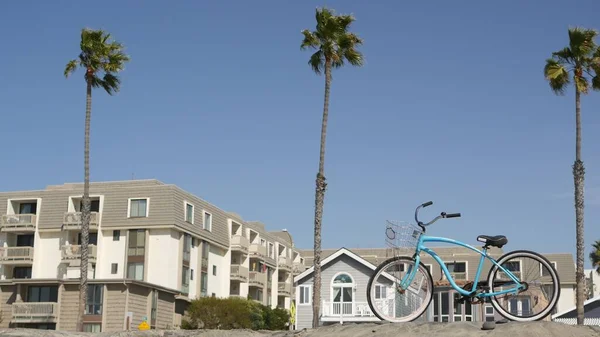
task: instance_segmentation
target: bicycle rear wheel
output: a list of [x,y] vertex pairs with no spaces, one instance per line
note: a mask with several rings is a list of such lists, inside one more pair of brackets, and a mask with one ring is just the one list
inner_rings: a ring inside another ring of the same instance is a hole
[[367,287],[367,300],[372,312],[380,319],[391,322],[408,322],[413,321],[421,316],[427,309],[433,297],[433,280],[428,270],[423,263],[419,263],[413,280],[406,290],[400,289],[400,283],[405,275],[415,269],[415,262],[411,257],[398,256],[389,259],[380,264],[370,278]]
[[[491,303],[497,312],[507,319],[523,322],[541,320],[550,314],[555,307],[560,296],[560,284],[557,272],[546,258],[535,252],[524,250],[520,250],[507,253],[498,259],[497,263],[512,273],[521,282],[526,284],[526,289],[521,291],[517,294],[511,293],[491,297]],[[516,283],[495,265],[490,270],[488,281],[490,292],[495,292],[515,287]]]

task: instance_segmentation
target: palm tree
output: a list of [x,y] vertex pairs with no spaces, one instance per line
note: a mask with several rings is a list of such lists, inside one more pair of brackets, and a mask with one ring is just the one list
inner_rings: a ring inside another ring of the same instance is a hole
[[600,240],[597,240],[592,246],[592,251],[589,255],[590,261],[591,259],[592,266],[600,276]]
[[325,75],[325,91],[321,133],[319,167],[316,179],[315,212],[314,217],[314,269],[313,306],[313,327],[317,327],[319,322],[321,277],[321,224],[323,212],[323,206],[326,187],[326,181],[324,173],[324,166],[326,133],[331,82],[332,78],[331,73],[333,68],[340,68],[347,62],[354,66],[363,66],[363,56],[356,48],[363,43],[363,40],[353,33],[348,32],[349,27],[355,19],[352,15],[335,15],[333,10],[325,8],[316,8],[316,30],[312,32],[306,29],[302,31],[304,38],[301,44],[302,51],[309,48],[317,51],[312,55],[308,63],[314,72],[319,75],[324,71]]
[[84,150],[84,187],[82,200],[83,208],[82,213],[81,242],[80,297],[77,327],[77,331],[84,331],[82,322],[87,296],[88,256],[90,210],[89,183],[89,144],[91,113],[92,88],[103,88],[110,96],[119,91],[120,87],[120,80],[117,73],[123,70],[125,63],[129,61],[129,57],[123,51],[123,46],[120,42],[110,41],[111,35],[101,30],[93,30],[86,28],[81,31],[80,52],[78,59],[69,61],[64,71],[64,76],[68,78],[79,66],[85,70],[84,78],[86,82],[86,104]]
[[590,88],[600,91],[600,48],[595,44],[594,40],[599,33],[595,30],[576,27],[568,29],[569,45],[561,50],[552,53],[552,58],[546,60],[544,74],[552,90],[559,95],[563,95],[572,78],[575,90],[576,143],[575,161],[573,166],[576,225],[577,262],[576,275],[577,289],[576,294],[577,324],[582,326],[584,319],[584,311],[583,302],[585,301],[584,286],[585,279],[584,268],[584,166],[581,157],[581,109],[580,100],[581,94],[587,94]]

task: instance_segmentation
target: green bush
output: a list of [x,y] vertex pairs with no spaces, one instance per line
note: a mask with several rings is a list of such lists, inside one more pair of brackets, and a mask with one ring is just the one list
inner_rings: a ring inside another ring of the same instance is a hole
[[272,309],[252,300],[248,300],[239,298],[227,298],[204,297],[192,301],[187,310],[188,312],[187,319],[182,320],[181,329],[225,329],[223,330],[235,329],[270,330],[283,330],[287,328],[286,325],[289,321],[290,316],[287,310],[278,308]]

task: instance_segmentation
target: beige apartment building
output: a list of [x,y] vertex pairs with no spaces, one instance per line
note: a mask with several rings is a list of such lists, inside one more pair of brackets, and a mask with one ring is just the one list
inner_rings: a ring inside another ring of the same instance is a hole
[[[262,223],[243,220],[238,214],[225,211],[178,187],[155,180],[124,181],[91,183],[92,214],[90,227],[89,272],[89,289],[84,322],[86,331],[99,332],[135,329],[145,319],[152,328],[175,328],[180,325],[187,306],[192,299],[207,296],[225,297],[238,296],[252,299],[273,307],[289,308],[294,294],[292,277],[305,270],[304,262],[288,231],[268,231]],[[0,192],[0,327],[23,327],[43,329],[74,330],[77,312],[80,256],[81,203],[83,184],[48,185],[44,190]]]

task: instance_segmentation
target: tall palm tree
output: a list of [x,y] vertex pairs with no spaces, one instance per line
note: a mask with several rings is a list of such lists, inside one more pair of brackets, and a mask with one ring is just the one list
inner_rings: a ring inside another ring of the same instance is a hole
[[110,96],[119,91],[120,87],[120,80],[117,73],[123,70],[125,63],[129,61],[129,57],[123,51],[123,46],[120,42],[110,41],[111,35],[102,30],[95,30],[84,28],[81,32],[80,51],[79,58],[68,62],[64,71],[64,76],[68,78],[79,66],[85,70],[84,78],[86,83],[86,107],[84,141],[84,185],[82,201],[81,251],[80,287],[79,308],[77,327],[78,331],[84,331],[82,322],[87,296],[88,254],[90,211],[89,182],[89,152],[92,92],[92,88],[103,88]]
[[326,8],[316,8],[316,30],[312,32],[306,29],[302,31],[304,38],[301,44],[302,51],[308,48],[317,50],[310,58],[308,63],[314,72],[319,75],[324,71],[325,75],[325,91],[321,133],[319,167],[316,179],[315,212],[314,219],[314,265],[313,310],[313,327],[317,327],[319,322],[321,279],[321,225],[326,184],[324,172],[325,146],[331,81],[332,77],[331,73],[333,68],[340,68],[347,62],[354,66],[363,66],[363,56],[356,48],[363,43],[363,40],[353,33],[348,32],[349,27],[355,19],[352,15],[335,15],[334,11]]
[[590,260],[592,264],[592,266],[599,275],[600,275],[600,240],[596,240],[592,246],[592,251],[589,255]]
[[577,324],[582,326],[584,319],[584,309],[583,304],[585,298],[584,249],[584,165],[581,159],[581,94],[587,94],[590,88],[600,91],[600,49],[594,41],[598,34],[596,30],[577,27],[568,29],[569,45],[561,50],[552,53],[552,58],[546,60],[544,74],[552,90],[559,95],[563,95],[571,80],[574,82],[575,96],[576,135],[575,160],[573,167],[576,226],[577,262],[576,275],[577,289],[576,294]]

